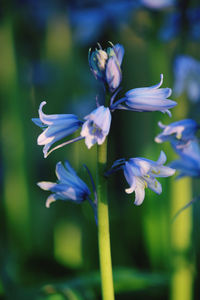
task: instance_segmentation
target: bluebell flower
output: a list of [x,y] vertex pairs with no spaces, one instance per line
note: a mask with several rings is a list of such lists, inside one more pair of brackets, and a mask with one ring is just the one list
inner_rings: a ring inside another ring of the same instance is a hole
[[187,146],[185,147],[180,149],[176,147],[177,148],[174,148],[179,157],[180,158],[170,163],[170,167],[177,169],[178,172],[179,170],[179,174],[177,178],[180,178],[185,176],[198,177],[200,176],[200,149],[199,144],[197,139],[194,140],[187,144]]
[[65,163],[58,162],[56,166],[56,175],[58,179],[57,183],[51,182],[47,182],[45,181],[37,183],[37,184],[40,188],[44,190],[50,191],[53,193],[47,198],[46,203],[46,207],[49,207],[52,202],[54,202],[59,199],[60,200],[70,200],[76,203],[80,203],[87,199],[90,195],[90,191],[86,184],[79,178],[75,171],[71,166],[68,161],[65,161]]
[[83,125],[82,127],[81,134],[82,137],[85,137],[85,142],[89,150],[96,142],[99,145],[103,144],[107,135],[108,135],[110,129],[111,119],[111,114],[109,108],[102,106],[100,106],[93,111],[87,116],[84,119],[86,120]]
[[[171,92],[172,92],[170,88],[160,88],[163,82],[163,74],[161,74],[161,79],[159,83],[151,87],[137,88],[129,90],[125,95],[125,97],[115,102],[111,107],[111,109],[122,109],[142,112],[147,111],[160,111],[164,113],[166,112],[171,116],[169,109],[174,107],[177,103],[174,101],[167,99],[171,94]],[[123,101],[125,105],[122,105]]]
[[44,101],[40,104],[39,111],[39,118],[33,118],[32,120],[35,124],[43,129],[43,131],[38,137],[37,141],[38,145],[44,145],[43,149],[44,157],[48,157],[48,151],[53,144],[58,141],[64,138],[73,133],[81,126],[82,122],[78,119],[76,115],[70,114],[56,114],[48,115],[44,113],[43,112],[42,110],[43,106],[47,103]]
[[93,74],[94,74],[95,78],[103,82],[108,87],[111,92],[114,92],[119,86],[121,82],[122,76],[121,69],[121,65],[123,58],[124,53],[124,49],[122,45],[118,44],[114,45],[111,46],[113,47],[109,47],[105,50],[102,49],[100,45],[99,44],[100,49],[97,49],[94,51],[92,53],[90,49],[88,57],[90,67]]
[[175,169],[163,165],[166,161],[166,155],[162,150],[159,159],[155,162],[151,160],[139,157],[135,158],[132,158],[127,161],[125,159],[121,159],[115,162],[107,174],[109,174],[116,170],[123,169],[125,178],[126,178],[127,182],[130,186],[129,188],[125,189],[126,193],[131,194],[129,193],[135,192],[135,200],[134,205],[141,205],[144,199],[145,195],[145,188],[149,188],[158,194],[161,194],[162,190],[162,186],[156,179],[156,177],[166,177],[171,176],[175,173]]
[[186,92],[186,93],[188,97],[191,101],[196,102],[200,99],[200,62],[189,56],[185,55],[180,55],[175,59],[174,68],[175,83],[173,89],[176,96],[180,96],[182,93]]
[[185,119],[175,122],[174,122],[168,125],[164,125],[160,122],[158,123],[159,127],[163,129],[163,132],[161,133],[155,137],[155,141],[158,143],[162,143],[166,141],[169,141],[174,143],[177,147],[181,147],[187,145],[188,142],[194,139],[195,139],[195,135],[199,127],[195,120],[191,119]]

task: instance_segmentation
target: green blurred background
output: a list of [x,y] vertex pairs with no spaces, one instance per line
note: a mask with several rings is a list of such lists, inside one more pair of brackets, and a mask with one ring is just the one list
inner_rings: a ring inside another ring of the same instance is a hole
[[[58,201],[48,209],[44,207],[47,193],[39,189],[35,183],[44,180],[55,181],[55,163],[67,159],[89,185],[88,177],[81,164],[85,163],[96,178],[96,146],[88,150],[83,141],[70,145],[51,154],[47,159],[43,158],[42,149],[36,142],[40,130],[31,121],[31,117],[38,117],[38,108],[41,101],[47,101],[44,111],[48,113],[73,113],[83,117],[95,108],[96,94],[102,95],[102,86],[96,82],[89,69],[87,59],[88,49],[100,42],[104,48],[108,46],[107,41],[123,44],[125,52],[122,68],[123,74],[123,91],[133,88],[153,85],[159,82],[160,74],[164,74],[164,87],[173,87],[173,60],[176,54],[188,53],[200,60],[199,43],[191,41],[185,36],[184,30],[175,39],[165,42],[159,39],[159,31],[169,10],[150,10],[146,7],[129,9],[128,14],[122,11],[118,18],[113,16],[96,26],[94,21],[94,34],[87,33],[86,29],[91,29],[86,20],[91,18],[95,11],[87,15],[88,10],[98,8],[100,2],[85,1],[87,3],[64,1],[40,1],[3,1],[0,8],[0,95],[1,99],[0,180],[1,189],[0,254],[1,271],[0,288],[0,299],[75,300],[92,300],[101,299],[98,256],[97,230],[92,211],[87,202],[77,206],[70,202]],[[199,299],[200,295],[199,287],[200,247],[199,237],[200,229],[200,204],[196,202],[172,222],[172,218],[178,210],[198,195],[199,190],[198,181],[192,182],[188,177],[175,182],[175,177],[162,180],[163,192],[160,196],[147,190],[144,203],[138,207],[134,206],[134,195],[127,195],[123,190],[128,186],[120,172],[109,178],[109,199],[112,254],[116,299],[163,299],[182,300]],[[143,156],[156,161],[162,149],[167,155],[169,163],[175,157],[168,144],[159,145],[154,142],[154,137],[160,131],[156,123],[161,120],[166,124],[191,115],[195,108],[184,95],[178,99],[171,97],[178,102],[178,106],[172,110],[173,115],[172,119],[160,112],[142,113],[118,111],[114,112],[109,141],[109,166],[117,158]],[[118,1],[111,4],[117,7]],[[76,9],[79,13],[77,22]]]

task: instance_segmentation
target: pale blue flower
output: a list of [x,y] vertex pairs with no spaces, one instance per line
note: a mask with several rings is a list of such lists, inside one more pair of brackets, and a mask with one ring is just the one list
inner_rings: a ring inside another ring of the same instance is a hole
[[[169,109],[174,107],[177,103],[174,101],[167,99],[171,94],[171,92],[172,92],[170,88],[160,88],[163,82],[163,74],[161,74],[161,78],[160,82],[156,85],[150,87],[138,88],[133,89],[129,91],[125,94],[125,97],[115,102],[111,107],[111,109],[122,109],[142,112],[147,111],[160,111],[164,113],[167,112],[171,117],[171,111],[170,113]],[[122,105],[123,101],[125,105]]]
[[84,119],[86,120],[83,125],[82,128],[81,133],[80,133],[82,137],[85,137],[85,142],[89,150],[96,142],[99,145],[103,144],[107,135],[108,135],[110,129],[111,119],[111,114],[109,108],[102,106],[100,106],[93,111],[87,116]]
[[56,114],[48,115],[44,113],[43,112],[42,110],[43,106],[47,103],[44,101],[40,104],[39,111],[39,118],[33,118],[32,120],[35,124],[43,129],[43,131],[38,137],[37,141],[38,145],[44,145],[43,149],[44,157],[48,157],[48,151],[53,144],[58,141],[72,134],[81,126],[82,122],[78,119],[76,115],[70,114]]
[[70,200],[76,203],[80,203],[88,198],[90,194],[90,191],[86,184],[79,178],[75,171],[71,166],[68,161],[65,161],[65,163],[58,162],[56,166],[56,175],[58,179],[56,183],[52,182],[47,182],[45,181],[37,183],[40,188],[44,190],[50,191],[53,193],[47,198],[46,203],[46,207],[49,207],[52,202],[54,202],[59,199],[60,200]]
[[135,191],[135,200],[134,205],[141,205],[144,199],[145,195],[145,188],[149,188],[158,194],[161,194],[162,190],[162,186],[156,179],[156,177],[166,177],[171,176],[175,173],[175,169],[163,165],[166,161],[166,155],[162,150],[159,159],[155,162],[151,160],[139,157],[135,158],[132,158],[127,161],[124,159],[117,160],[106,174],[106,176],[120,169],[123,169],[125,178],[130,187],[124,190],[129,194]]
[[174,161],[170,163],[170,167],[177,169],[179,172],[178,178],[185,177],[183,176],[199,177],[200,175],[200,147],[197,139],[189,142],[186,147],[180,149],[176,148],[174,148],[177,154],[179,155],[180,159]]
[[119,86],[122,80],[121,65],[124,53],[124,49],[122,45],[118,44],[114,45],[111,44],[112,47],[109,47],[105,50],[102,49],[100,45],[99,44],[99,49],[94,50],[96,51],[91,52],[91,49],[90,49],[88,57],[90,67],[96,79],[97,79],[103,82],[108,87],[111,92],[114,92]]
[[176,143],[177,147],[181,147],[185,145],[191,140],[195,139],[195,135],[199,127],[195,120],[191,119],[185,119],[170,124],[168,125],[164,125],[160,122],[158,123],[159,127],[163,129],[163,132],[158,135],[154,138],[157,143],[162,143],[166,141],[170,141],[171,142]]
[[191,57],[187,55],[179,55],[175,60],[174,67],[174,71],[175,81],[173,90],[177,97],[178,96],[179,96],[185,92],[190,100],[194,102],[196,102],[200,100],[200,61],[198,61]]
[[169,167],[163,165],[166,161],[166,156],[162,150],[160,156],[157,162],[143,158],[132,158],[125,162],[124,168],[124,174],[127,181],[131,188],[125,189],[126,193],[130,193],[135,192],[135,200],[134,204],[139,206],[143,202],[145,195],[145,188],[149,188],[158,194],[162,194],[162,187],[160,183],[156,179],[156,177],[165,177],[172,176],[175,172],[175,170]]

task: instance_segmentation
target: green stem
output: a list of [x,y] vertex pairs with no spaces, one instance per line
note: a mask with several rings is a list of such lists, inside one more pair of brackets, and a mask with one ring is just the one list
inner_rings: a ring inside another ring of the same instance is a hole
[[114,294],[113,281],[112,268],[111,255],[110,244],[109,221],[109,217],[107,197],[107,183],[104,177],[104,173],[107,161],[107,141],[105,141],[102,146],[98,146],[97,158],[98,162],[97,181],[97,188],[98,204],[97,208],[98,220],[98,234],[99,248],[100,268],[101,276],[102,296],[103,300],[114,300]]

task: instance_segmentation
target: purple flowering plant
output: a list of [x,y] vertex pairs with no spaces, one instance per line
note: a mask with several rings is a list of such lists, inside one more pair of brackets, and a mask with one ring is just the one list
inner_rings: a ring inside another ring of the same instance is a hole
[[[109,171],[107,164],[107,143],[111,125],[112,115],[117,110],[126,110],[138,112],[151,112],[158,111],[171,115],[170,109],[176,105],[176,102],[168,98],[171,94],[171,89],[162,87],[163,81],[163,76],[161,73],[160,82],[155,85],[148,87],[134,88],[124,93],[122,97],[118,97],[121,89],[122,75],[122,65],[124,54],[124,48],[122,45],[109,43],[109,48],[103,49],[98,43],[98,47],[93,52],[90,48],[88,58],[89,62],[89,66],[95,78],[103,85],[104,95],[104,103],[100,104],[97,100],[97,107],[86,115],[82,121],[78,116],[71,114],[45,114],[42,109],[46,103],[44,100],[39,107],[39,118],[33,118],[32,121],[41,128],[42,132],[38,137],[37,144],[42,146],[45,159],[52,152],[59,148],[83,139],[88,149],[97,144],[97,179],[95,184],[91,174],[86,166],[90,179],[93,192],[92,194],[87,184],[80,178],[67,160],[63,163],[57,162],[56,169],[57,182],[42,181],[37,184],[43,190],[51,192],[46,201],[46,207],[57,200],[70,201],[79,204],[88,200],[94,211],[95,218],[98,229],[99,253],[103,300],[114,300],[114,295],[112,271],[109,230],[109,221],[107,191],[107,177],[116,171],[123,170],[124,175],[129,187],[125,189],[126,193],[135,193],[135,205],[141,205],[145,197],[145,189],[149,188],[157,194],[162,194],[162,185],[156,178],[173,176],[178,163],[171,167],[164,165],[166,161],[166,155],[162,150],[157,162],[146,158],[139,157],[127,159],[123,158],[115,161]],[[189,119],[184,122],[168,126],[160,125],[164,130],[156,139],[157,143],[167,140],[173,133],[177,139],[183,138],[185,145],[194,135],[197,124]],[[75,138],[71,137],[74,132],[79,132],[79,136]],[[67,138],[68,140],[60,141]]]

